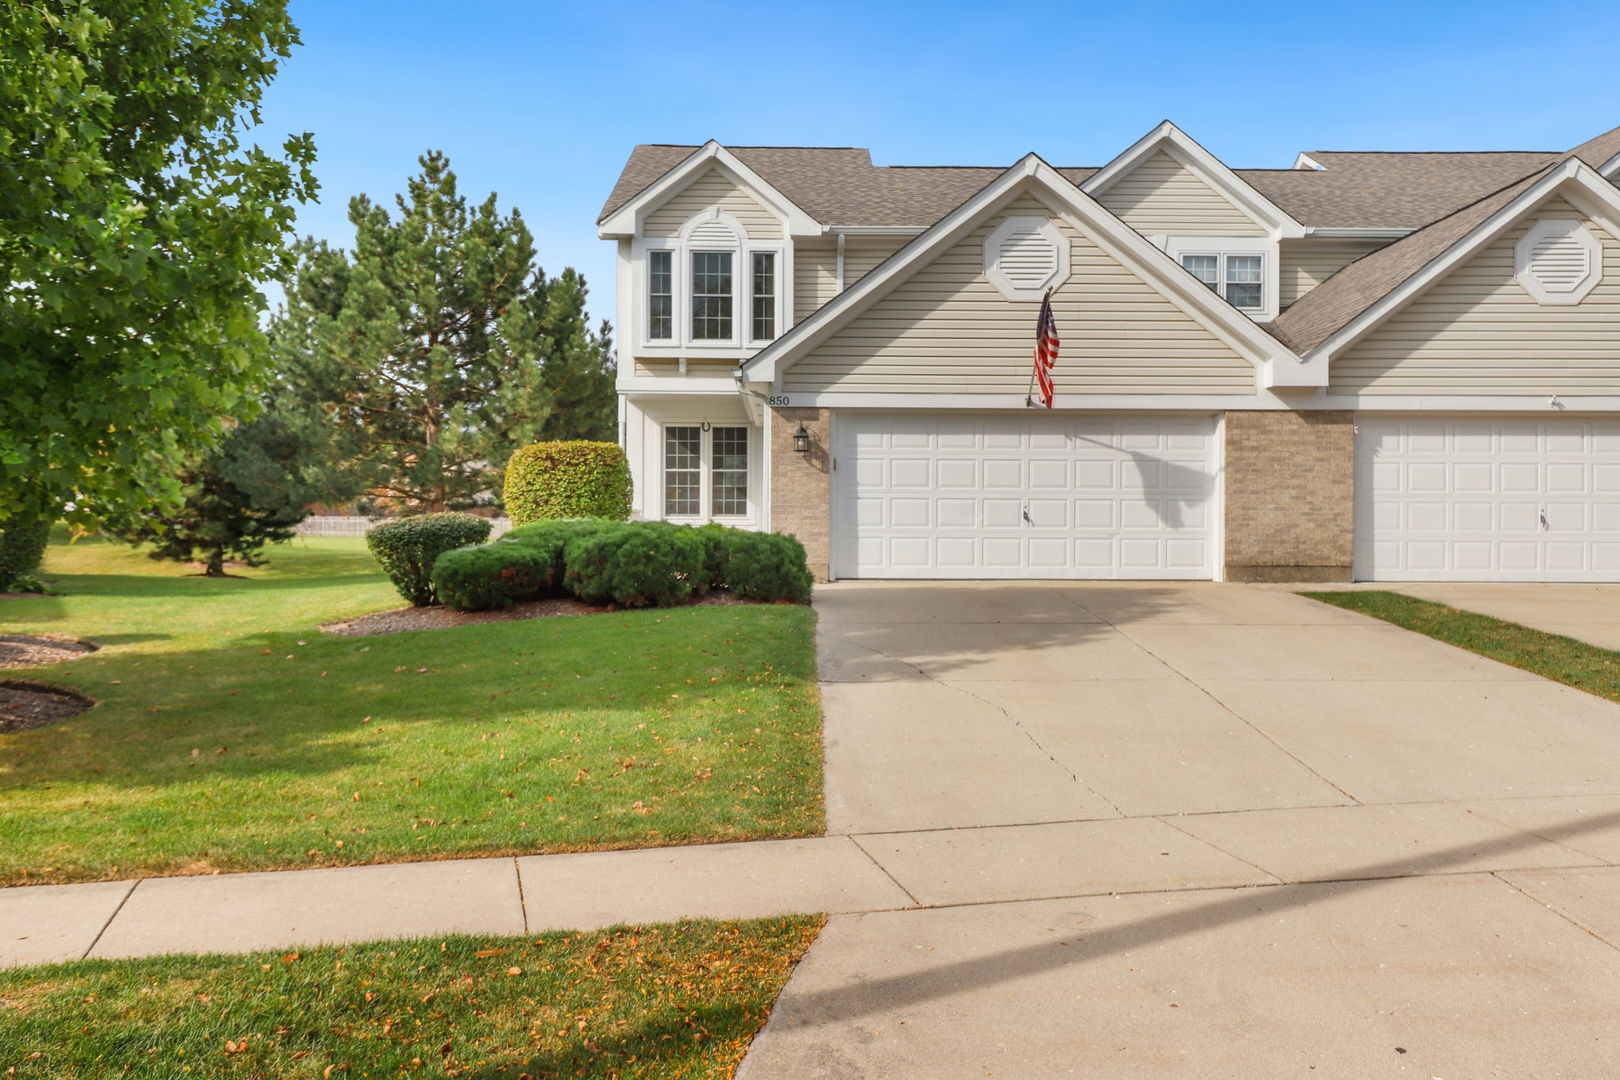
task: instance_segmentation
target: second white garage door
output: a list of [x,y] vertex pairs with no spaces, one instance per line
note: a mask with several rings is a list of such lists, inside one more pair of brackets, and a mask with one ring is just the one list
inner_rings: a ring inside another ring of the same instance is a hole
[[1210,578],[1214,560],[1212,522],[1218,450],[1213,416],[879,414],[842,411],[835,416],[834,573],[843,577],[908,578]]
[[1620,419],[1502,417],[1448,420],[1362,419],[1357,423],[1355,576],[1361,580],[1427,581],[1620,581]]

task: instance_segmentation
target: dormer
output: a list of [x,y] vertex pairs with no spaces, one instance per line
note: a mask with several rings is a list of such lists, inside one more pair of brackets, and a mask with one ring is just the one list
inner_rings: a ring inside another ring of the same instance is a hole
[[634,357],[661,360],[672,373],[687,374],[687,359],[709,361],[698,366],[709,372],[717,361],[739,362],[776,338],[788,327],[792,310],[792,236],[822,234],[821,225],[775,190],[728,150],[711,141],[601,220],[599,234],[620,240],[619,321],[624,342]]
[[1190,274],[1252,319],[1264,323],[1279,312],[1280,241],[1304,236],[1308,230],[1167,120],[1083,183],[1081,188],[1180,264]]

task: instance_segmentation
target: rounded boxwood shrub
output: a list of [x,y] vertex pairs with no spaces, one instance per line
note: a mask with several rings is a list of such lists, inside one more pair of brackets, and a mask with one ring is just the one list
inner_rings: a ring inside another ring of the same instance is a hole
[[642,522],[613,525],[569,538],[564,549],[564,586],[587,603],[611,603],[623,607],[666,606],[687,600],[704,574],[705,544],[692,529],[658,522]]
[[51,521],[41,518],[13,518],[0,519],[0,592],[8,591],[17,580],[39,569],[47,546]]
[[506,608],[515,603],[536,598],[556,586],[558,577],[556,555],[537,546],[503,541],[454,549],[439,556],[432,569],[432,584],[441,603],[461,611],[474,611]]
[[813,577],[807,567],[805,549],[794,537],[783,534],[730,530],[728,550],[721,574],[725,585],[737,596],[764,601],[788,601],[802,604],[810,599]]
[[615,443],[584,441],[539,442],[514,452],[506,469],[503,497],[506,510],[514,525],[555,518],[600,518],[623,522],[629,516],[631,501],[631,478],[624,450]]
[[615,527],[621,523],[598,518],[573,518],[541,520],[511,529],[497,542],[506,543],[520,543],[544,552],[551,560],[555,570],[555,579],[560,585],[564,570],[563,556],[566,543],[574,537],[591,534],[606,528]]
[[365,533],[368,547],[403,598],[414,606],[427,606],[437,602],[431,575],[436,559],[447,551],[483,542],[491,531],[491,521],[470,514],[447,512],[424,514],[381,523]]

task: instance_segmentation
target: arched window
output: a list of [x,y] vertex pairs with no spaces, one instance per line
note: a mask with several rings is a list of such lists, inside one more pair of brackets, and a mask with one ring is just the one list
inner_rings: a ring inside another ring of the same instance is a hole
[[753,243],[736,217],[712,207],[690,218],[674,238],[645,240],[645,334],[648,345],[745,348],[770,342],[777,336],[782,300],[780,286],[781,242]]

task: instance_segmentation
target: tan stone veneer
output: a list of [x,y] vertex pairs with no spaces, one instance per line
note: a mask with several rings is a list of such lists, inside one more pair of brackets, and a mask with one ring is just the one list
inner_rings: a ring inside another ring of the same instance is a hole
[[[804,545],[810,570],[819,581],[827,580],[829,565],[830,486],[830,454],[828,436],[828,410],[813,408],[772,408],[769,422],[771,457],[771,524],[775,531],[793,535]],[[811,435],[809,452],[801,453],[794,451],[793,437],[801,423]]]
[[1225,417],[1225,572],[1227,580],[1238,582],[1296,581],[1301,582],[1338,582],[1351,580],[1353,549],[1354,441],[1353,412],[1325,411],[1228,411]]

